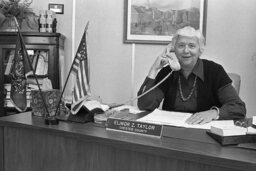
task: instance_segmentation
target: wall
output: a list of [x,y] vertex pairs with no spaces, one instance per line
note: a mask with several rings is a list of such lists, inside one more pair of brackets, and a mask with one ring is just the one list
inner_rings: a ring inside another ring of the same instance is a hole
[[[75,10],[75,36],[74,49],[76,50],[81,38],[86,22],[90,21],[88,33],[88,49],[90,66],[91,84],[92,92],[97,95],[101,96],[104,102],[124,102],[135,96],[147,73],[156,56],[160,53],[164,47],[163,45],[155,45],[135,44],[135,60],[132,59],[132,44],[123,44],[123,26],[124,0],[113,0],[109,1],[93,0],[76,0]],[[256,102],[256,78],[254,73],[256,72],[256,24],[255,20],[256,16],[256,0],[250,0],[244,1],[242,0],[208,0],[207,23],[206,37],[207,43],[204,58],[213,60],[223,65],[227,72],[235,72],[241,75],[242,81],[240,95],[247,105],[248,116],[256,115],[255,100]],[[65,3],[65,14],[59,18],[59,23],[65,25],[59,29],[67,38],[65,46],[66,50],[66,67],[70,67],[71,62],[70,57],[72,47],[71,36],[71,17],[72,2],[57,0],[53,2]],[[47,8],[46,4],[51,1],[35,2],[42,4]],[[133,81],[133,76],[132,73],[135,73]],[[131,70],[134,66],[134,71]]]
[[130,98],[131,90],[131,45],[122,44],[123,30],[123,1],[117,0],[106,1],[98,0],[76,0],[76,31],[75,38],[77,47],[81,38],[85,26],[88,20],[89,21],[88,36],[88,50],[90,66],[91,84],[92,93],[101,96],[104,102],[124,102]]

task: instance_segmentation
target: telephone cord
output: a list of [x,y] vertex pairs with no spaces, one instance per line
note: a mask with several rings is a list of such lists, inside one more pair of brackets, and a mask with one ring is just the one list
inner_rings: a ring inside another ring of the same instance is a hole
[[165,76],[162,80],[152,87],[140,95],[135,97],[136,98],[133,98],[129,100],[125,103],[123,104],[128,104],[142,97],[157,87],[163,82],[172,74],[174,70],[173,69],[170,73]]

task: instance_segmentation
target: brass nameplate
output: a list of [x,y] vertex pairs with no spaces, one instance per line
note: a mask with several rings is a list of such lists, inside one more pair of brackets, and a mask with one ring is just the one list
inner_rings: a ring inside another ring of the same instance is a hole
[[122,131],[130,133],[140,134],[157,137],[161,137],[163,126],[158,124],[147,123],[134,121],[125,120],[113,118],[108,118],[107,121],[106,129],[109,130]]

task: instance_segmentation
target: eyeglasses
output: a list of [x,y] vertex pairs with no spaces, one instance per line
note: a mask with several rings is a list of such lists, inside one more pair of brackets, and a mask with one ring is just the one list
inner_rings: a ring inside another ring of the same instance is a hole
[[237,126],[240,126],[246,128],[248,127],[248,122],[246,120],[242,121],[238,120],[233,123]]

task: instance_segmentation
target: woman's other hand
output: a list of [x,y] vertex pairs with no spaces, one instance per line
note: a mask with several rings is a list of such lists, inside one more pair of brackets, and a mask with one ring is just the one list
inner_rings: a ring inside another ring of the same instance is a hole
[[211,109],[206,111],[196,113],[191,116],[191,117],[186,120],[186,123],[188,124],[195,125],[193,124],[198,124],[202,125],[207,123],[211,121],[216,119],[218,117],[218,113],[215,109]]

